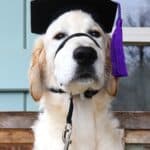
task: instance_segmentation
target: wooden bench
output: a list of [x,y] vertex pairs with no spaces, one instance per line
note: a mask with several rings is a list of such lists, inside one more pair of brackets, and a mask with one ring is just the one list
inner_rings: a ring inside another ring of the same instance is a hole
[[[37,113],[35,112],[1,112],[0,115],[0,150],[32,150],[32,146],[34,139],[32,131],[30,127],[31,127],[33,123],[37,118]],[[114,112],[115,116],[120,120],[120,132],[123,138],[123,144],[144,144],[145,146],[145,150],[150,150],[150,112]]]

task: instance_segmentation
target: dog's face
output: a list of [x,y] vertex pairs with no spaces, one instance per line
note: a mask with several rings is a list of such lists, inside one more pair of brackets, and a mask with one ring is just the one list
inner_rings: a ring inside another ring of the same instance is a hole
[[[104,83],[104,75],[105,53],[104,34],[102,30],[91,17],[91,16],[87,14],[80,11],[73,11],[64,14],[61,16],[50,25],[45,36],[45,44],[47,57],[47,61],[50,66],[53,66],[54,71],[54,75],[56,79],[58,85],[72,92],[81,92],[89,88],[94,88],[99,89]],[[75,34],[77,34],[70,38],[63,44],[62,44],[66,39]],[[63,46],[59,49],[60,45],[64,45]],[[85,33],[80,35],[79,33]],[[48,85],[49,87],[52,85]]]
[[[33,55],[30,74],[31,92],[35,99],[37,99],[41,96],[42,92],[41,90],[36,88],[32,86],[34,78],[40,78],[40,82],[36,86],[44,88],[44,89],[49,88],[52,86],[58,87],[63,89],[74,94],[83,92],[88,89],[99,89],[105,86],[104,85],[106,80],[106,76],[109,76],[110,72],[110,67],[108,72],[106,68],[106,63],[108,63],[107,56],[108,58],[108,45],[109,41],[102,29],[92,18],[89,14],[81,11],[71,11],[64,14],[58,18],[51,24],[47,30],[46,34],[41,37],[40,43],[35,49]],[[38,94],[37,98],[34,96],[33,92],[35,89]],[[40,75],[36,76],[32,75],[33,70]]]

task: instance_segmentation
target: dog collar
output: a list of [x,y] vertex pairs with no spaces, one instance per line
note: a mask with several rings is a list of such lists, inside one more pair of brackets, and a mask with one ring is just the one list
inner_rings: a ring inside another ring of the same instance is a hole
[[[93,89],[89,89],[85,91],[83,94],[85,98],[89,99],[96,95],[100,90],[93,90]],[[65,94],[65,93],[69,93],[59,88],[54,88],[53,86],[52,88],[48,88],[49,91],[53,92],[53,93],[58,93],[58,94]],[[73,96],[70,96],[73,97]],[[72,94],[71,94],[72,95]]]
[[[62,135],[62,139],[64,143],[64,150],[68,150],[69,149],[69,145],[73,142],[71,141],[72,127],[72,122],[73,108],[74,108],[73,105],[73,96],[74,95],[70,94],[70,102],[69,109],[66,119],[66,124]],[[85,91],[83,94],[85,98],[89,99],[96,95],[100,90],[92,90],[88,89],[90,90]],[[48,88],[49,91],[54,93],[63,94],[67,93],[67,92],[61,89],[57,88]]]
[[[74,95],[70,94],[70,104],[69,109],[66,120],[66,124],[71,124],[72,126],[72,120],[73,106],[73,99]],[[83,96],[88,99],[90,99],[97,94],[100,90],[95,90],[89,89],[87,90],[83,93]],[[48,88],[49,91],[55,93],[62,94],[69,93],[61,89],[52,87],[53,88]]]

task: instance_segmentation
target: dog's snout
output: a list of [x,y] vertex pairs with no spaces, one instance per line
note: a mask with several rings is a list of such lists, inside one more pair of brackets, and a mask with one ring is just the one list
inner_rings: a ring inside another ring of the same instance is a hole
[[97,54],[95,50],[91,47],[79,47],[75,49],[73,55],[74,59],[76,60],[79,65],[89,65],[93,64],[96,60],[97,58]]

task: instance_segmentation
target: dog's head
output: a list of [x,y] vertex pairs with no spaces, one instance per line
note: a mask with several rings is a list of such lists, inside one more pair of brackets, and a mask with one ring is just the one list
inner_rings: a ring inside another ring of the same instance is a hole
[[67,12],[55,20],[48,28],[46,33],[39,38],[35,46],[33,53],[29,76],[30,80],[30,90],[32,95],[36,101],[40,99],[44,91],[51,87],[58,87],[67,91],[74,94],[82,93],[88,89],[99,89],[104,88],[108,91],[110,95],[114,95],[116,92],[116,81],[111,75],[111,66],[109,54],[109,44],[110,40],[107,35],[103,32],[102,28],[94,21],[90,15],[82,11],[77,10],[73,11]]

